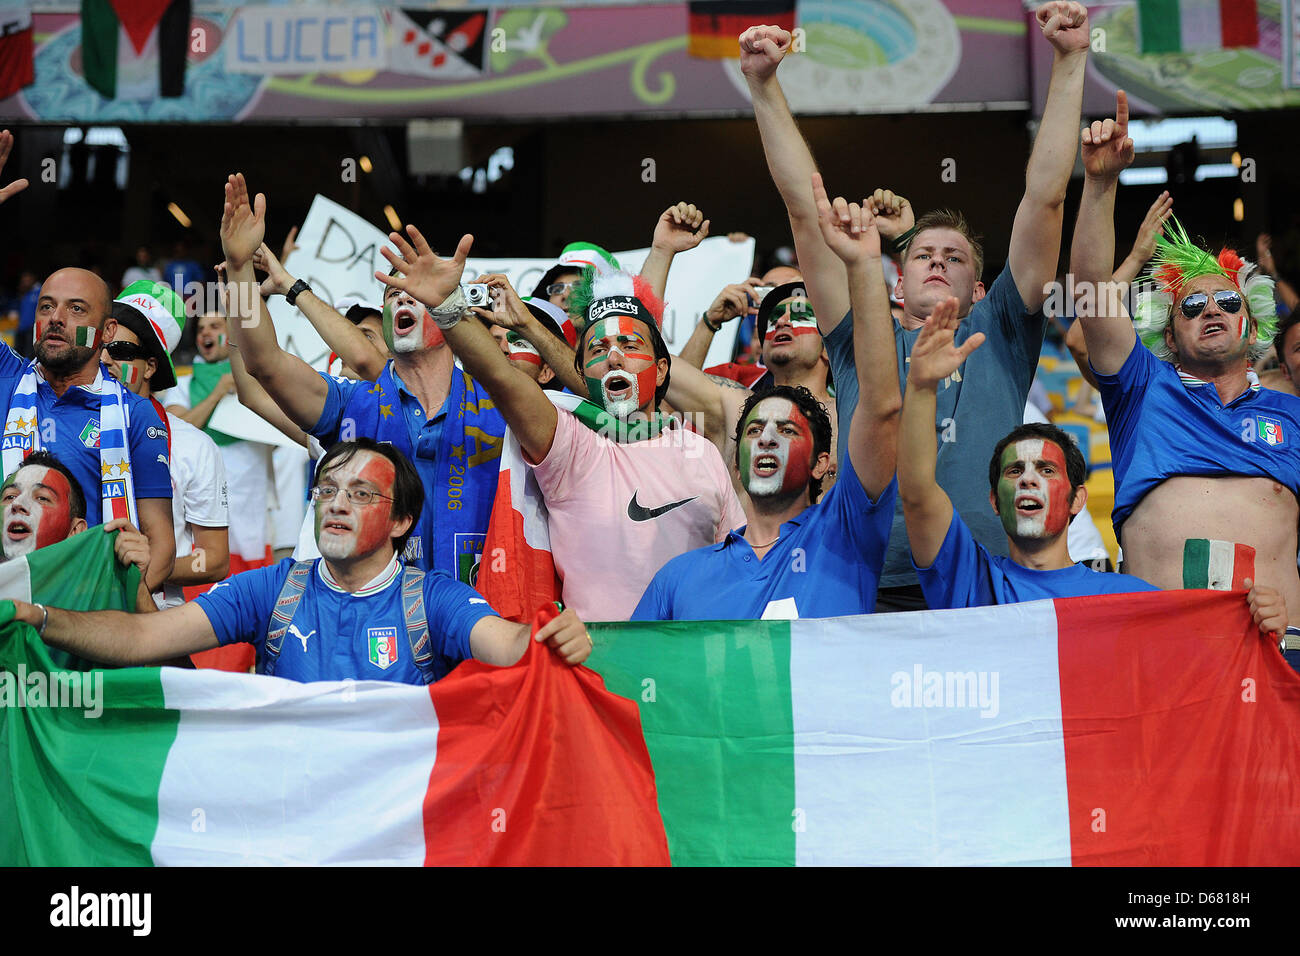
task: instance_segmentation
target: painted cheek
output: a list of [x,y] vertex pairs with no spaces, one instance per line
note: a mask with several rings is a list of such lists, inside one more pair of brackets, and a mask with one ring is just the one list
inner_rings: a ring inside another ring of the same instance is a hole
[[67,503],[63,502],[55,505],[38,504],[38,510],[31,515],[35,523],[35,547],[39,549],[63,540],[67,537],[70,531],[71,519]]
[[1008,534],[1014,534],[1016,530],[1016,515],[1014,506],[1016,493],[1016,483],[1004,477],[999,480],[997,490],[1000,520]]
[[657,366],[653,364],[635,375],[638,387],[638,394],[643,404],[653,404],[657,387]]
[[390,352],[395,351],[394,344],[393,317],[393,309],[392,300],[385,304],[382,314],[382,337]]
[[1070,489],[1068,480],[1058,475],[1047,481],[1047,513],[1045,517],[1045,529],[1049,534],[1056,535],[1064,531],[1068,525],[1071,518],[1069,506]]
[[[357,554],[364,554],[376,550],[389,536],[389,525],[392,503],[382,498],[360,510],[357,532]],[[391,498],[395,482],[395,470],[391,462],[381,457],[370,461],[361,469],[358,476]]]
[[809,482],[811,475],[810,463],[812,451],[811,441],[802,435],[788,442],[785,472],[782,488],[783,492],[792,492],[802,489]]

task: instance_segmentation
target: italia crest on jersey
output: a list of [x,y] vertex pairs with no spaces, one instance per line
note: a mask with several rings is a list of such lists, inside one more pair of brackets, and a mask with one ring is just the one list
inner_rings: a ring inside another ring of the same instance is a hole
[[1257,432],[1259,439],[1272,446],[1284,444],[1284,437],[1283,426],[1280,420],[1264,416],[1256,415]]
[[367,635],[368,639],[369,661],[382,669],[386,669],[398,661],[397,643],[398,631],[397,627],[368,628]]

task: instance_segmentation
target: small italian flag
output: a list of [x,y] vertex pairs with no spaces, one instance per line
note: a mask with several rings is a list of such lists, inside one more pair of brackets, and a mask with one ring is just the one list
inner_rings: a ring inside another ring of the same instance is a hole
[[1294,865],[1300,852],[1300,678],[1253,625],[1242,594],[1199,591],[1103,596],[974,609],[795,621],[595,624],[589,667],[571,668],[537,643],[509,669],[468,662],[431,687],[358,682],[300,684],[266,676],[145,668],[103,671],[102,713],[94,718],[71,706],[30,706],[32,674],[49,665],[32,628],[10,624],[0,632],[0,762],[0,865],[484,864],[869,865]]
[[183,95],[186,60],[190,40],[191,0],[81,0],[82,60],[84,74],[89,85],[108,99],[152,99],[158,97],[179,97]]
[[1186,53],[1238,47],[1256,47],[1259,42],[1258,14],[1256,0],[1138,0],[1140,53]]

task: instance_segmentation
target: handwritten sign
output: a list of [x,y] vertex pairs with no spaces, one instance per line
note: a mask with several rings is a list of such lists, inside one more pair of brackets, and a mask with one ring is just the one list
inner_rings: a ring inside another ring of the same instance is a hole
[[229,72],[265,75],[332,73],[359,70],[383,70],[387,65],[388,50],[385,21],[377,7],[363,7],[295,6],[249,6],[239,8],[227,29],[223,45],[226,50],[226,67]]

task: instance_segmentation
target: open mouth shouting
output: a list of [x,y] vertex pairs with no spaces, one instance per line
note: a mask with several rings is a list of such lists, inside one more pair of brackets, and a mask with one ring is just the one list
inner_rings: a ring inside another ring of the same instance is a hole
[[26,541],[34,535],[34,527],[25,518],[15,517],[6,522],[4,532],[6,546],[19,545]]

